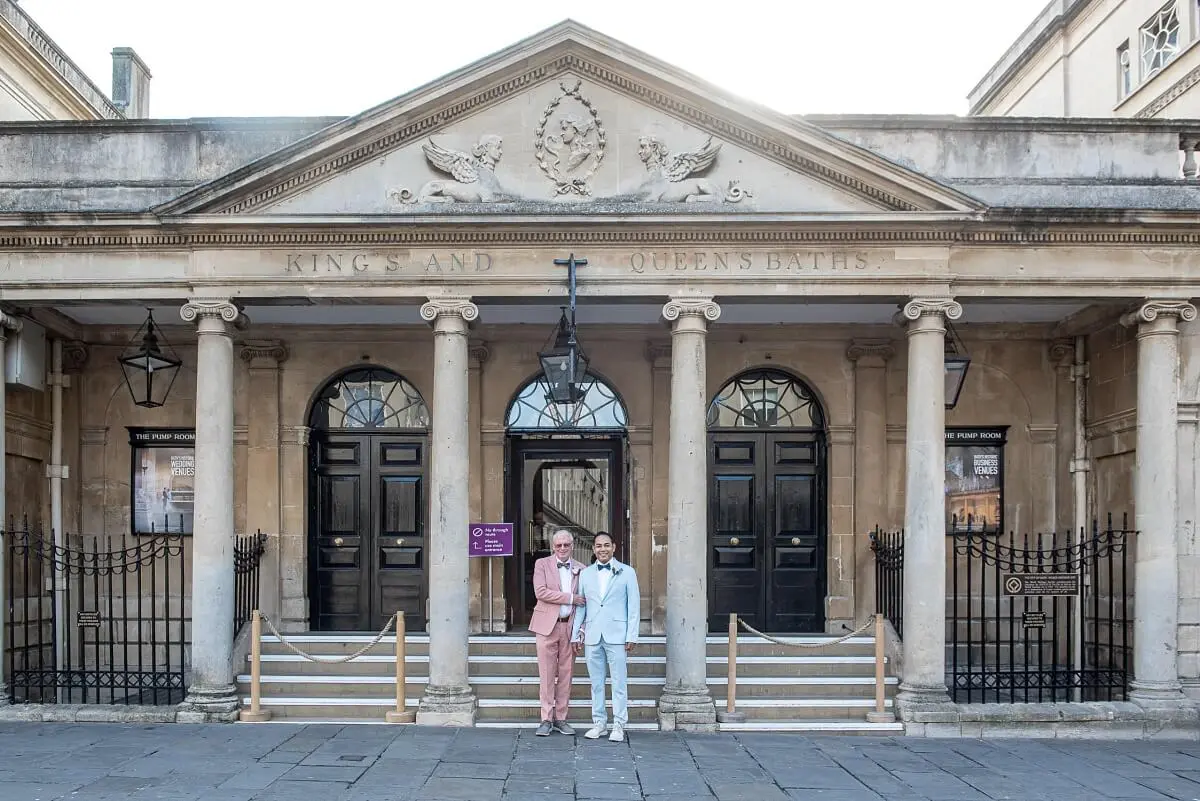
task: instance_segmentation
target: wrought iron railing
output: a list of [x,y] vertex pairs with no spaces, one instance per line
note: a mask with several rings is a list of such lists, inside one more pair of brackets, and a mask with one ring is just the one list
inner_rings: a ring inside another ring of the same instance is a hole
[[190,639],[190,618],[185,599],[188,588],[183,536],[176,534],[158,534],[134,538],[66,537],[56,546],[53,535],[25,522],[18,526],[11,522],[3,534],[7,571],[9,693],[13,702],[108,704],[176,704],[184,698],[184,651]]
[[875,556],[875,570],[876,612],[883,615],[892,625],[898,636],[902,637],[903,627],[903,556],[904,552],[903,531],[884,531],[878,527],[870,534],[871,549]]
[[254,534],[240,535],[235,540],[235,598],[233,636],[237,637],[243,625],[250,621],[253,610],[259,607],[260,570],[262,559],[266,549],[267,535],[259,531]]
[[[1129,554],[1134,534],[1124,517],[1118,527],[1110,514],[1102,526],[1097,519],[1087,531],[1038,534],[1001,534],[985,526],[952,524],[949,529],[949,576],[946,602],[947,684],[955,701],[971,703],[1125,700],[1132,673],[1132,606],[1133,577]],[[876,562],[876,607],[902,636],[904,565],[903,531],[885,532],[877,528],[869,537]]]

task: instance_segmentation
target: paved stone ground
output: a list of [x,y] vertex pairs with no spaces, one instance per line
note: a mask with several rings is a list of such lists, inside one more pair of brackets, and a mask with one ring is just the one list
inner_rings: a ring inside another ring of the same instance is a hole
[[1160,801],[1200,800],[1200,744],[1169,742],[994,740],[948,740],[816,737],[789,734],[689,735],[633,732],[625,745],[555,736],[537,739],[528,731],[371,726],[35,724],[0,723],[0,799],[7,801],[389,801],[620,800],[821,801]]

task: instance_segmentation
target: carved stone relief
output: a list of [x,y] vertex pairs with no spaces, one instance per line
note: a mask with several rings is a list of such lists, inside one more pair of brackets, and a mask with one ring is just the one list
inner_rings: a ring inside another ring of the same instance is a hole
[[545,109],[535,134],[535,152],[538,166],[549,179],[555,183],[555,195],[576,194],[587,197],[592,194],[588,182],[598,169],[604,158],[607,144],[605,130],[596,108],[580,92],[581,81],[576,81],[572,88],[560,83],[561,93]]
[[753,194],[748,190],[741,188],[738,181],[732,179],[725,190],[719,190],[712,181],[696,176],[705,172],[712,166],[721,148],[710,136],[698,150],[674,154],[670,152],[662,141],[654,136],[643,136],[638,139],[638,155],[647,172],[647,180],[635,191],[633,199],[645,202],[673,203],[682,202],[738,202]]
[[[604,163],[610,141],[598,110],[581,89],[583,82],[576,80],[573,85],[559,83],[560,93],[544,108],[534,135],[534,159],[537,169],[554,184],[550,201],[571,197],[601,203],[677,204],[682,203],[737,203],[754,196],[749,189],[742,187],[739,180],[729,180],[723,188],[706,174],[716,165],[722,145],[710,136],[695,150],[674,153],[660,137],[647,133],[624,143],[631,151],[636,143],[636,154],[646,174],[631,191],[594,199],[591,181]],[[390,204],[483,204],[505,202],[546,202],[546,197],[535,198],[504,186],[496,174],[503,152],[503,138],[496,133],[482,134],[468,153],[430,141],[421,147],[431,169],[450,177],[428,180],[416,191],[406,187],[388,191]]]
[[486,203],[519,199],[516,195],[503,189],[495,174],[495,169],[503,154],[503,138],[494,134],[484,134],[469,153],[441,147],[431,139],[422,148],[428,162],[433,168],[451,176],[453,180],[437,179],[426,182],[416,194],[407,188],[391,191],[389,199],[403,203]]

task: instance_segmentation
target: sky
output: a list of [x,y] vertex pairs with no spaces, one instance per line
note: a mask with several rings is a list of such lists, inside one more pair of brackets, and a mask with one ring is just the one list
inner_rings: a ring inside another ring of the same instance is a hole
[[968,93],[1042,9],[1048,0],[1007,0],[1002,4],[971,0],[797,0],[717,3],[712,0],[533,2],[526,0],[338,0],[320,4],[307,0],[20,0],[21,6],[106,94],[111,90],[111,48],[132,46],[151,70],[150,108],[152,117],[349,115],[370,108],[569,18],[670,63],[736,95],[786,113],[966,114]]

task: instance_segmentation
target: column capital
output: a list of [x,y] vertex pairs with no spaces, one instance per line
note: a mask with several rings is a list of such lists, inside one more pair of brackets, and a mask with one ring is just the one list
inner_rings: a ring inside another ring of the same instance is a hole
[[479,340],[468,342],[468,353],[472,368],[479,368],[490,359],[490,350],[486,342]]
[[704,297],[698,298],[672,298],[664,305],[661,313],[664,319],[671,322],[691,317],[700,318],[708,322],[715,322],[721,314],[720,306],[710,298]]
[[0,311],[0,341],[6,339],[9,332],[18,333],[22,330],[23,324],[21,320],[15,316],[6,312]]
[[277,369],[279,365],[288,359],[289,353],[285,345],[281,341],[267,340],[247,341],[241,345],[239,355],[241,360],[252,369]]
[[180,308],[180,316],[186,322],[198,322],[205,319],[219,319],[225,323],[234,323],[241,314],[240,310],[230,299],[191,299]]
[[941,298],[911,298],[903,307],[901,313],[904,319],[908,321],[917,321],[923,316],[934,316],[943,317],[952,321],[961,318],[963,311],[961,304],[951,298],[943,297]]
[[1128,327],[1144,323],[1155,323],[1159,317],[1173,317],[1186,322],[1197,320],[1197,308],[1187,300],[1162,300],[1152,299],[1144,302],[1137,308],[1123,315],[1121,319],[1121,324]]
[[853,362],[863,362],[862,366],[871,367],[882,366],[894,357],[895,349],[891,342],[880,340],[853,340],[847,349],[846,358]]
[[420,317],[427,322],[434,323],[441,317],[458,317],[467,322],[475,321],[479,315],[478,306],[472,302],[469,297],[452,297],[445,297],[429,298],[428,302],[422,305],[420,309]]
[[70,340],[63,343],[63,368],[66,373],[80,373],[85,367],[89,357],[89,349],[88,344],[80,340]]
[[1070,368],[1074,361],[1075,353],[1075,344],[1073,338],[1063,338],[1052,341],[1049,346],[1048,351],[1049,358],[1056,368],[1062,369],[1066,369]]

